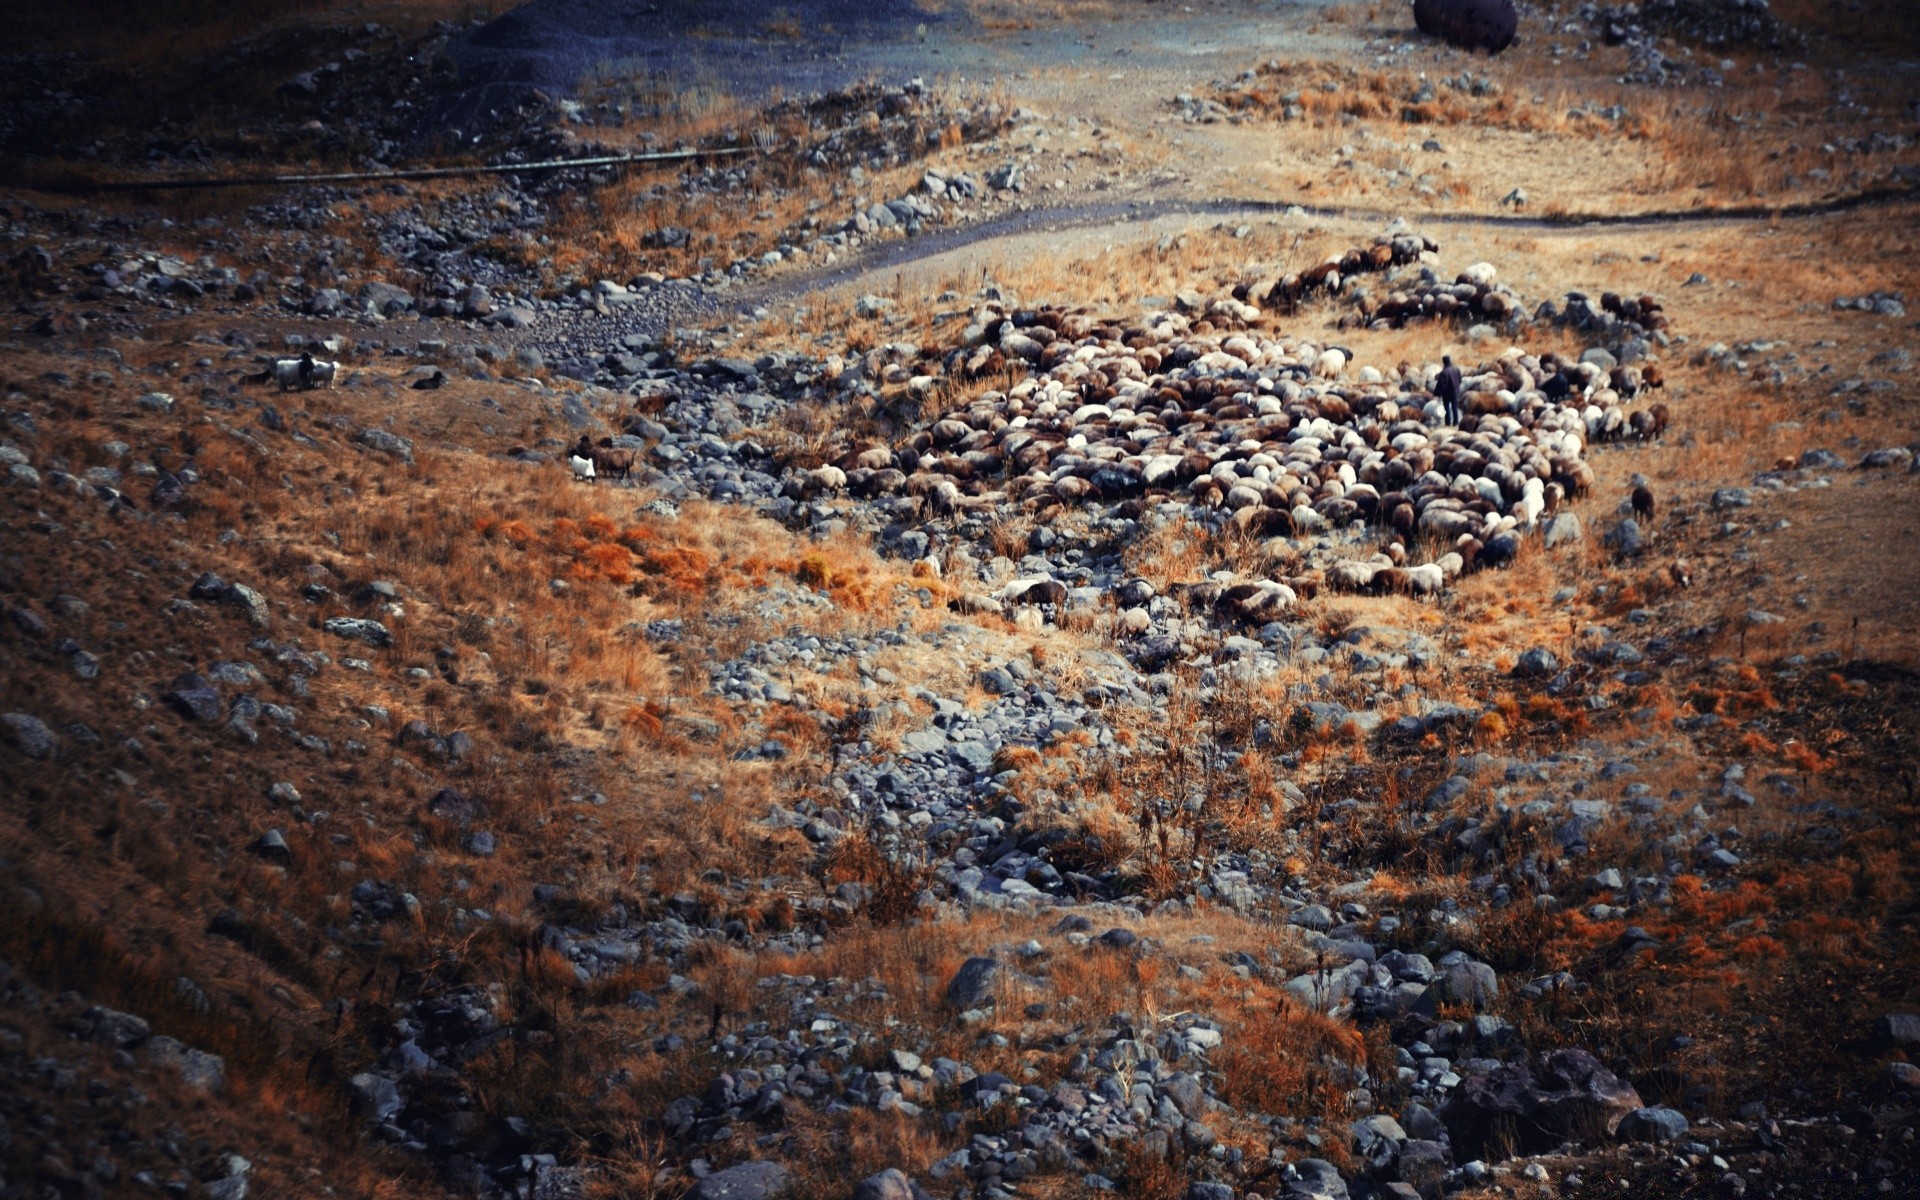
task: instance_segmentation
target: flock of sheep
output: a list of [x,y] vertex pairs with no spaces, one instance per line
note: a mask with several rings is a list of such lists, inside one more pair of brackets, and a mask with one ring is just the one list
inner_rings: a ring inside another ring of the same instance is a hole
[[[1464,376],[1459,424],[1448,424],[1435,388],[1438,364],[1351,368],[1346,349],[1244,328],[1262,315],[1242,290],[1122,327],[1079,310],[983,308],[944,363],[950,380],[1024,379],[982,393],[897,445],[863,444],[788,484],[795,496],[845,489],[859,496],[919,496],[934,515],[993,514],[1016,504],[1044,524],[1074,505],[1109,504],[1126,517],[1169,502],[1183,503],[1204,521],[1261,538],[1298,537],[1362,522],[1384,530],[1377,554],[1341,558],[1297,577],[1269,580],[1234,602],[1252,617],[1280,611],[1311,589],[1436,593],[1462,574],[1512,561],[1525,535],[1594,480],[1584,447],[1610,438],[1656,436],[1668,423],[1664,404],[1629,412],[1628,398],[1660,384],[1657,373],[1510,349]],[[1303,294],[1298,282],[1250,291],[1264,298]],[[1402,249],[1384,241],[1371,260],[1388,261]]]

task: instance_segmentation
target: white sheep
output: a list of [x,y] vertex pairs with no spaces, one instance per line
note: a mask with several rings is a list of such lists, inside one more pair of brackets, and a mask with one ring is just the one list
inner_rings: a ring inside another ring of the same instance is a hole
[[1444,589],[1447,579],[1445,568],[1438,563],[1427,563],[1407,569],[1406,574],[1410,591],[1418,595],[1436,595]]
[[333,388],[339,363],[302,357],[273,360],[269,372],[269,378],[283,391],[298,389],[302,390],[320,387]]
[[574,478],[578,481],[593,482],[596,474],[594,462],[589,458],[576,455],[571,455],[569,461]]

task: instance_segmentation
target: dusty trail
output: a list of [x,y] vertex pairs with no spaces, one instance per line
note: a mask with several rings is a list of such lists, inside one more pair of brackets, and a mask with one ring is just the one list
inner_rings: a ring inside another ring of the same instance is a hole
[[[1223,221],[1271,219],[1296,208],[1315,220],[1382,224],[1408,215],[1404,210],[1352,205],[1307,206],[1289,200],[1201,199],[1162,197],[1017,210],[968,226],[943,229],[877,247],[850,261],[787,275],[736,291],[724,299],[726,306],[748,309],[842,288],[890,272],[920,278],[987,267],[1010,256],[1040,249],[1060,251],[1062,234],[1083,247],[1109,236],[1136,238],[1178,230],[1181,222],[1201,218]],[[1709,211],[1659,210],[1630,213],[1530,215],[1514,213],[1426,212],[1417,216],[1420,225],[1508,232],[1523,231],[1547,235],[1589,236],[1595,232],[1652,228],[1710,230],[1776,220],[1821,218],[1869,207],[1889,207],[1920,200],[1920,187],[1857,194],[1822,203],[1772,206],[1752,205]]]

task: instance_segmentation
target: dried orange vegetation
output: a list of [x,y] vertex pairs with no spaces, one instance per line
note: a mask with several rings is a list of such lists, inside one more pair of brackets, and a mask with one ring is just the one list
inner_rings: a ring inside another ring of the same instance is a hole
[[1704,880],[1699,875],[1683,874],[1671,879],[1672,914],[1678,920],[1720,926],[1742,918],[1770,913],[1775,909],[1775,901],[1765,886],[1746,879],[1727,890],[1707,891]]
[[[367,1064],[366,1018],[321,1020],[320,1004],[343,995],[370,1015],[393,998],[393,966],[500,986],[504,1009],[565,1035],[552,1055],[530,1041],[514,1071],[480,1063],[476,1101],[490,1110],[549,1114],[581,1130],[637,1127],[645,1114],[617,1104],[591,1111],[564,1097],[642,1032],[607,980],[583,989],[570,964],[523,941],[539,918],[527,899],[530,878],[564,882],[590,908],[636,887],[711,893],[703,873],[802,880],[739,906],[749,928],[789,927],[807,879],[805,841],[755,823],[777,793],[766,767],[730,760],[744,721],[706,691],[707,673],[635,636],[636,622],[676,614],[695,624],[761,601],[764,588],[820,587],[877,612],[907,577],[854,542],[803,540],[781,527],[695,502],[677,519],[631,515],[635,491],[571,486],[561,475],[479,469],[479,456],[421,446],[412,465],[356,453],[334,439],[282,443],[272,458],[183,414],[136,422],[69,410],[40,447],[88,463],[110,437],[165,443],[191,434],[206,467],[195,501],[176,523],[119,525],[90,497],[8,490],[0,500],[9,530],[38,519],[78,540],[59,556],[37,531],[8,565],[9,599],[69,593],[127,620],[113,644],[140,649],[92,688],[2,627],[9,704],[103,729],[182,671],[260,655],[246,644],[261,633],[213,605],[160,615],[155,601],[183,595],[199,570],[249,582],[268,598],[274,642],[368,655],[370,669],[317,674],[299,726],[338,749],[357,739],[372,752],[328,762],[277,738],[250,748],[157,711],[137,756],[118,748],[16,770],[0,825],[8,890],[29,887],[45,907],[0,925],[0,957],[53,985],[146,1014],[159,1030],[226,1057],[235,1097],[260,1113],[296,1108],[352,1152],[340,1081]],[[420,898],[419,916],[380,928],[379,974],[358,945],[330,954],[318,931],[349,918],[341,863]],[[789,780],[815,780],[824,737],[813,719],[779,710],[750,736],[787,743]],[[463,832],[423,808],[441,785],[478,799],[502,848],[492,859],[470,855]],[[438,761],[394,734],[413,717],[472,736],[476,752],[464,765]],[[385,620],[396,646],[374,654],[333,640],[319,623],[339,613]],[[359,388],[313,399],[364,424],[412,417]],[[317,828],[265,800],[279,780],[296,781],[306,804],[343,815]],[[238,851],[269,827],[287,829],[291,862],[279,867]],[[128,783],[72,796],[68,769],[121,772]],[[393,611],[354,598],[369,580],[397,580],[401,599]],[[172,982],[191,974],[212,998],[206,1013],[183,1005]],[[330,1163],[334,1149],[275,1149],[289,1163]],[[275,1170],[258,1177],[279,1195],[313,1190]],[[870,619],[839,608],[822,611],[821,629]],[[478,926],[456,913],[482,896],[492,917]],[[635,1074],[658,1081],[681,1067],[649,1059]],[[743,644],[763,627],[752,617],[725,631]],[[359,1189],[359,1167],[341,1166],[327,1177]],[[129,575],[129,553],[159,564]],[[300,588],[318,578],[329,590],[304,598]]]
[[1224,985],[1206,996],[1206,1010],[1220,1020],[1226,1039],[1213,1058],[1221,1077],[1220,1098],[1238,1108],[1260,1112],[1314,1115],[1331,1121],[1347,1115],[1344,1086],[1335,1072],[1336,1064],[1348,1066],[1366,1062],[1369,1053],[1365,1039],[1355,1027],[1306,1008],[1287,996],[1266,988],[1241,992]]
[[514,569],[585,582],[612,583],[659,603],[685,608],[709,596],[762,590],[778,575],[829,595],[842,611],[864,613],[893,598],[892,587],[900,581],[846,548],[779,554],[716,542],[711,529],[659,517],[621,528],[595,513],[581,520],[561,516],[542,532],[524,520],[479,516],[471,524],[480,541],[512,552],[487,559],[483,569],[498,575]]
[[1308,120],[1321,124],[1347,117],[1369,120],[1391,119],[1413,124],[1455,125],[1466,124],[1522,131],[1636,137],[1645,135],[1638,123],[1621,130],[1602,120],[1577,120],[1566,117],[1570,96],[1560,89],[1541,105],[1502,89],[1490,96],[1425,81],[1411,71],[1392,72],[1368,70],[1311,60],[1261,66],[1255,80],[1218,93],[1220,103],[1232,110],[1275,116],[1291,104]]

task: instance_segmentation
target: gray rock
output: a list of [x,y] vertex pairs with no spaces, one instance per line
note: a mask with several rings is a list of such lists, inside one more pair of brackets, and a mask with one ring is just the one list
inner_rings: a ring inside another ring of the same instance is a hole
[[414,462],[413,451],[413,444],[410,440],[383,429],[369,427],[361,431],[354,440],[370,449],[402,460],[410,464]]
[[1559,671],[1560,665],[1556,656],[1544,647],[1535,647],[1521,654],[1512,672],[1517,676],[1533,678],[1542,678],[1551,677]]
[[451,788],[443,788],[428,801],[427,810],[433,816],[462,828],[471,824],[482,813],[482,805],[478,800],[464,795]]
[[221,589],[218,598],[221,603],[237,608],[247,617],[249,624],[256,628],[266,628],[270,623],[270,612],[266,599],[256,590],[244,584],[232,583]]
[[1216,1181],[1194,1181],[1189,1187],[1184,1200],[1234,1200],[1234,1191],[1231,1185]]
[[1630,517],[1621,521],[1613,530],[1609,531],[1604,540],[1606,545],[1620,558],[1635,557],[1644,551],[1647,539],[1637,520]]
[[46,759],[53,753],[56,743],[53,733],[40,719],[27,713],[14,712],[0,715],[0,724],[4,726],[11,741],[25,756],[36,759]]
[[470,319],[486,317],[493,313],[493,306],[489,290],[482,284],[473,284],[467,288],[460,298],[460,316]]
[[945,994],[947,1003],[956,1009],[965,1010],[978,1007],[992,999],[997,985],[1004,974],[1004,966],[998,959],[988,956],[975,956],[967,960],[957,971],[947,986]]
[[379,1123],[389,1120],[403,1109],[404,1101],[395,1080],[368,1071],[355,1075],[348,1081],[351,1105],[355,1113],[371,1123]]
[[136,1045],[151,1036],[151,1029],[147,1021],[136,1015],[95,1005],[84,1012],[81,1018],[88,1023],[90,1035],[95,1042],[117,1048],[124,1048]]
[[149,1062],[156,1067],[174,1070],[186,1085],[197,1090],[215,1092],[223,1090],[226,1082],[224,1059],[220,1056],[201,1051],[170,1037],[159,1035],[150,1038],[144,1047]]
[[1398,1158],[1401,1146],[1408,1140],[1406,1133],[1395,1119],[1386,1114],[1373,1114],[1354,1121],[1350,1127],[1353,1147],[1375,1174],[1384,1173]]
[[1398,980],[1424,984],[1431,982],[1435,974],[1433,964],[1425,955],[1415,954],[1394,950],[1379,956],[1378,965],[1388,971]]
[[174,680],[169,691],[163,694],[162,700],[188,719],[209,724],[220,720],[222,708],[220,695],[204,677],[194,673],[184,673]]
[[290,848],[281,830],[274,828],[265,832],[249,846],[250,851],[262,859],[283,864],[290,864],[292,856]]
[[1884,1045],[1902,1047],[1920,1045],[1920,1016],[1912,1013],[1888,1013],[1881,1016],[1876,1025],[1876,1037]]
[[1559,512],[1549,519],[1543,530],[1543,544],[1545,548],[1551,549],[1563,544],[1569,544],[1581,540],[1583,536],[1581,522],[1576,514],[1569,512]]
[[1300,1200],[1348,1200],[1349,1192],[1337,1168],[1325,1160],[1309,1158],[1292,1164],[1293,1177],[1287,1180],[1284,1196]]
[[1469,1006],[1477,1010],[1488,1008],[1499,994],[1497,977],[1492,967],[1485,963],[1469,960],[1453,962],[1438,968],[1434,979],[1415,1010],[1433,1016],[1441,1006]]
[[1684,1136],[1689,1128],[1689,1122],[1685,1115],[1673,1109],[1664,1107],[1649,1107],[1627,1112],[1618,1123],[1617,1135],[1621,1140],[1645,1142],[1669,1142]]
[[690,1200],[773,1200],[786,1194],[790,1185],[789,1171],[784,1165],[769,1161],[754,1161],[739,1164],[714,1173],[699,1181],[688,1194]]
[[1319,932],[1323,932],[1333,927],[1335,922],[1332,913],[1323,905],[1314,904],[1305,906],[1293,912],[1288,919],[1288,923]]
[[908,1176],[897,1168],[888,1168],[861,1181],[854,1190],[854,1200],[916,1200],[914,1188]]
[[341,638],[358,641],[375,648],[388,648],[394,643],[392,635],[385,625],[375,620],[340,616],[327,619],[322,626],[325,631]]
[[1413,1188],[1415,1195],[1439,1196],[1452,1158],[1445,1138],[1445,1129],[1437,1128],[1435,1138],[1412,1138],[1401,1146],[1396,1171],[1403,1183]]
[[203,1184],[203,1194],[210,1200],[244,1200],[248,1194],[248,1181],[245,1175],[234,1175]]
[[1456,1155],[1497,1159],[1549,1151],[1568,1141],[1591,1141],[1612,1136],[1627,1113],[1643,1107],[1637,1092],[1582,1049],[1553,1050],[1534,1063],[1515,1062],[1468,1076],[1453,1091],[1439,1115],[1449,1132]]
[[1752,494],[1747,488],[1720,488],[1712,493],[1710,504],[1714,510],[1723,511],[1735,508],[1751,507],[1753,503]]
[[217,662],[206,671],[207,678],[213,683],[239,687],[256,687],[263,683],[264,679],[259,670],[250,663],[238,660]]
[[374,280],[366,283],[361,287],[359,295],[368,308],[385,316],[391,316],[414,307],[414,300],[411,294],[404,289],[384,281]]

